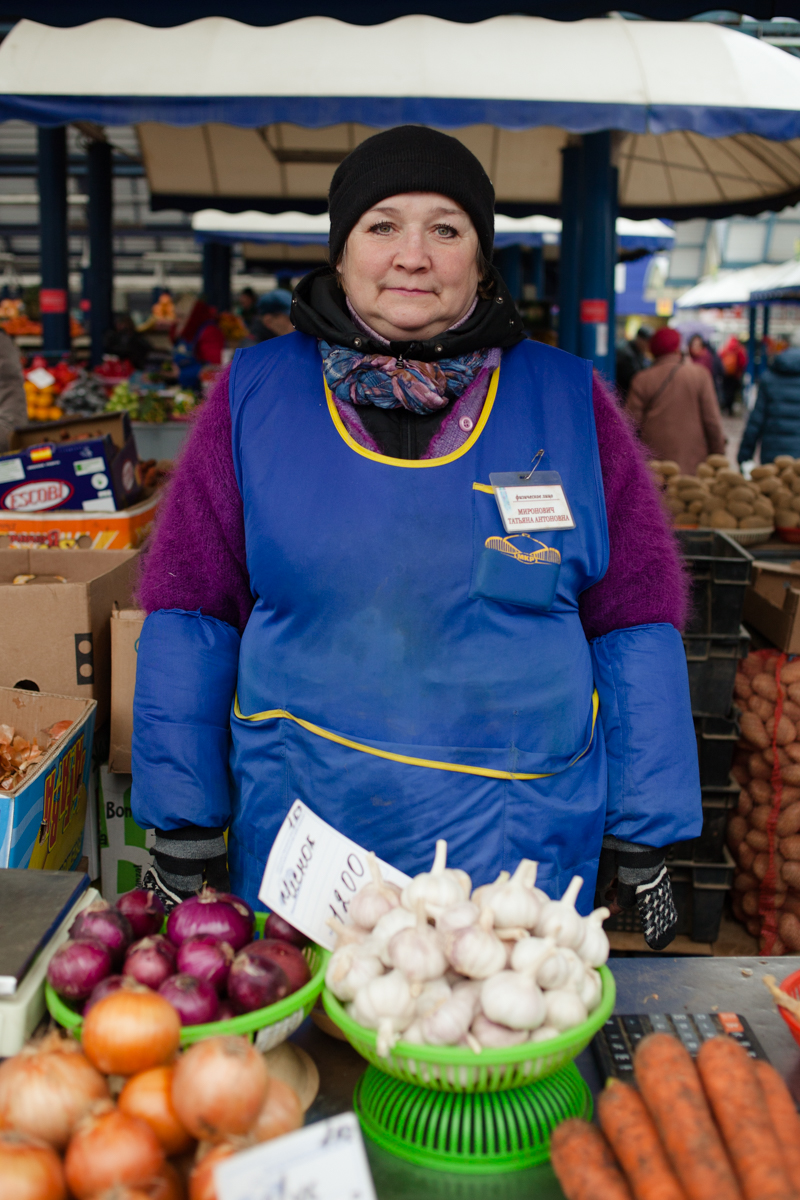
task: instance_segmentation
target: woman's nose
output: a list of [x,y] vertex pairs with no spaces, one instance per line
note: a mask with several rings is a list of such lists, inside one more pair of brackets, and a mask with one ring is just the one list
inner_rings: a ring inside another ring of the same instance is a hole
[[394,267],[408,271],[416,271],[427,268],[430,264],[430,258],[425,245],[423,236],[415,231],[408,231],[403,236],[396,250],[393,262]]

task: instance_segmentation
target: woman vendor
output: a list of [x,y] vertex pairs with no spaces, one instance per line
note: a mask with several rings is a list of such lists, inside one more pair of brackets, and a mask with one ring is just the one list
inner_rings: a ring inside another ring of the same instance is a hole
[[576,872],[584,877],[581,910],[592,908],[600,857],[603,888],[614,880],[617,905],[638,907],[647,940],[658,948],[672,938],[676,917],[662,847],[701,832],[700,790],[681,627],[688,600],[678,554],[634,436],[612,397],[585,361],[527,339],[512,299],[492,262],[494,191],[479,161],[458,140],[427,128],[406,125],[369,137],[339,165],[330,187],[330,262],[300,282],[291,304],[295,333],[240,351],[202,411],[169,487],[143,571],[139,600],[148,614],[139,646],[133,756],[133,814],[140,825],[156,828],[154,885],[177,900],[208,883],[228,885],[254,905],[271,844],[295,797],[337,829],[411,875],[430,867],[436,838],[447,838],[450,861],[482,884],[526,857],[540,861],[538,884],[558,897]]

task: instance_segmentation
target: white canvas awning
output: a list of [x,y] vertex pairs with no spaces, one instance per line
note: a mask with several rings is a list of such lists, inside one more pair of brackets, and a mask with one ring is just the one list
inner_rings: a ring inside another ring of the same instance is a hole
[[79,120],[103,124],[136,123],[155,204],[281,211],[297,206],[322,211],[335,163],[373,131],[407,121],[453,130],[478,155],[493,180],[501,207],[512,213],[557,210],[560,198],[560,151],[572,133],[619,129],[620,211],[628,217],[715,215],[783,208],[800,196],[800,60],[746,35],[705,22],[680,23],[597,19],[566,23],[525,16],[503,16],[468,25],[426,16],[407,16],[381,25],[357,26],[317,16],[260,29],[215,16],[172,28],[154,28],[112,18],[73,28],[51,28],[23,19],[0,45],[0,119],[20,118],[47,125]]
[[680,297],[676,302],[676,309],[719,308],[745,305],[755,302],[755,294],[770,288],[774,283],[785,277],[788,267],[798,267],[796,263],[774,265],[765,263],[735,271],[721,272],[714,277],[703,280]]

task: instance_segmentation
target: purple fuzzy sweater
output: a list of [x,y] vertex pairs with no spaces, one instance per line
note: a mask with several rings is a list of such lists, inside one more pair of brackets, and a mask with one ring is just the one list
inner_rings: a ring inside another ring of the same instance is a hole
[[[234,472],[231,443],[231,426],[227,371],[202,409],[170,481],[142,568],[138,602],[148,613],[162,609],[200,610],[243,631],[253,606],[247,566],[242,502]],[[649,474],[639,443],[612,394],[595,375],[593,387],[593,401],[608,520],[610,551],[608,569],[603,579],[580,596],[580,616],[588,640],[618,629],[653,623],[669,623],[681,630],[686,617],[688,590],[676,545]]]

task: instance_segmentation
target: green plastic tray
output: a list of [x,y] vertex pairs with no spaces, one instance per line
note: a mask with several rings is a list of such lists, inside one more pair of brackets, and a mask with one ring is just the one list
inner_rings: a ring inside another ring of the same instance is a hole
[[421,1046],[399,1041],[387,1057],[378,1056],[376,1045],[377,1034],[356,1022],[327,988],[323,989],[323,1003],[327,1013],[358,1053],[381,1072],[422,1088],[443,1092],[498,1092],[531,1084],[564,1068],[584,1049],[613,1012],[616,994],[614,978],[609,969],[604,965],[600,970],[603,987],[600,1004],[584,1023],[548,1041],[497,1049],[484,1049],[478,1055],[469,1048]]
[[[226,1020],[183,1027],[181,1031],[181,1045],[186,1046],[209,1037],[229,1034],[253,1036],[259,1049],[265,1052],[286,1040],[309,1014],[323,986],[330,952],[315,944],[311,944],[302,951],[313,975],[305,986],[279,1002],[261,1009]],[[63,1000],[47,981],[45,991],[47,1009],[58,1023],[79,1038],[84,1018]],[[257,934],[263,938],[267,913],[259,912],[254,915]]]

